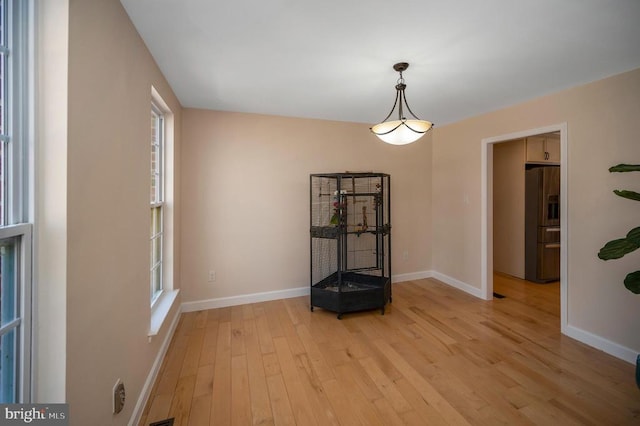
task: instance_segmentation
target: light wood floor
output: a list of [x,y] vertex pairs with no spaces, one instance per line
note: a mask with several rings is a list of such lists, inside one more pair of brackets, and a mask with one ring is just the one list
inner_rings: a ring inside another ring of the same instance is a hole
[[559,284],[537,285],[499,275],[495,278],[494,289],[506,298],[483,301],[431,279],[393,284],[393,300],[382,317],[379,310],[347,315],[338,321],[335,314],[318,308],[311,312],[305,297],[183,314],[140,423],[141,425],[175,416],[175,425],[386,425],[403,424],[418,425],[463,424],[486,425],[572,425],[640,424],[640,391],[634,382],[634,366],[559,334]]

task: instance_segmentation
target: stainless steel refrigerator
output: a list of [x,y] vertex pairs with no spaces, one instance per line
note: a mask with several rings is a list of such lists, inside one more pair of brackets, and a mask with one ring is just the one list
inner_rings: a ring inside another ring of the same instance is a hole
[[542,166],[526,170],[525,190],[525,280],[541,283],[560,280],[560,166]]

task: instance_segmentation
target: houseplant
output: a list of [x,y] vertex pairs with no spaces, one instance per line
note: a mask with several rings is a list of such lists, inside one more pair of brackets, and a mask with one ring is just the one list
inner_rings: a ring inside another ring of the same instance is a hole
[[[618,259],[640,248],[640,226],[632,229],[627,233],[626,237],[613,240],[606,243],[600,250],[598,254],[599,258],[605,260]],[[625,287],[634,294],[640,294],[640,270],[629,273],[624,280]],[[619,164],[610,168],[609,172],[625,172],[640,171],[640,165]],[[615,194],[621,197],[637,201],[640,201],[640,193],[634,191],[624,190],[614,190]],[[640,353],[636,360],[636,384],[640,389]]]
[[[603,260],[618,259],[640,248],[640,227],[636,227],[629,231],[625,237],[609,241],[599,250],[598,257]],[[624,283],[625,287],[634,294],[640,294],[640,270],[627,274]],[[640,171],[640,165],[634,165],[620,164],[610,168],[609,172],[623,172]],[[621,197],[633,200],[640,201],[640,193],[634,191],[624,190],[613,190],[615,194]]]

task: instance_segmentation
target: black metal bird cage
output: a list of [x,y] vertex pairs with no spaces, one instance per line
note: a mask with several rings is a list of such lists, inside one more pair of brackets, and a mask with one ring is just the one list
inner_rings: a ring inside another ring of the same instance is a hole
[[344,313],[379,308],[384,315],[386,303],[391,301],[391,236],[390,213],[390,175],[382,173],[347,173],[310,174],[310,243],[311,285],[310,308],[318,307],[337,312],[339,320]]

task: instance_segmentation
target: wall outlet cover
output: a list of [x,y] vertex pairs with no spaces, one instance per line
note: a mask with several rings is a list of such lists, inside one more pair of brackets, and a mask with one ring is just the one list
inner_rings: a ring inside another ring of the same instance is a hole
[[120,413],[124,407],[126,396],[124,384],[119,378],[114,386],[112,398],[113,404],[113,413],[116,414]]

